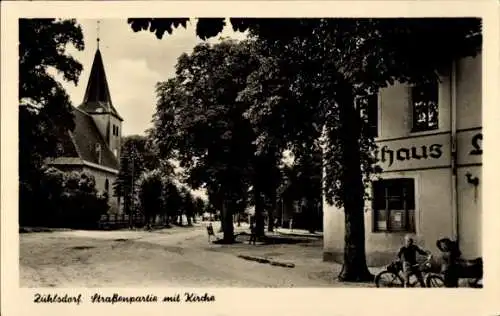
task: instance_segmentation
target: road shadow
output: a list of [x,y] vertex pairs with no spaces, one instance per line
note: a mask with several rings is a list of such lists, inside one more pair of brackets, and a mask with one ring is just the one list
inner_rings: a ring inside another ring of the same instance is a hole
[[[267,235],[262,237],[257,238],[257,242],[262,245],[289,245],[298,244],[306,246],[307,245],[314,241],[314,239],[302,237],[293,236],[277,235]],[[235,235],[235,239],[241,242],[248,242],[250,238],[250,234],[246,233],[247,232],[243,232]]]

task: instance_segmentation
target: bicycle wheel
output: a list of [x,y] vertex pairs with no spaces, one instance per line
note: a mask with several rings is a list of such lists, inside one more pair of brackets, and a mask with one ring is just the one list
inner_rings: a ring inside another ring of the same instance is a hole
[[474,279],[468,282],[469,287],[474,288],[483,288],[482,282],[482,278],[478,278]]
[[444,287],[444,279],[441,275],[435,274],[429,274],[425,277],[425,281],[426,287]]
[[399,275],[389,271],[385,270],[376,275],[375,278],[375,283],[376,287],[404,287],[404,282],[402,278]]

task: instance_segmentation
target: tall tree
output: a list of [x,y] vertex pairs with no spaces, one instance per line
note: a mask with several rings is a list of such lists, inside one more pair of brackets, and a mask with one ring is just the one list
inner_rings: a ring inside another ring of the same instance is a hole
[[157,149],[150,137],[138,135],[127,136],[122,139],[119,174],[114,184],[114,195],[123,199],[125,214],[131,214],[133,205],[133,199],[135,184],[139,179],[140,175],[145,171],[151,171],[159,168],[163,173],[167,177],[173,174],[173,166],[167,161],[162,160],[157,157]]
[[63,80],[77,84],[83,66],[65,51],[68,45],[72,45],[78,50],[83,50],[84,46],[82,28],[73,20],[47,19],[19,19],[19,169],[20,191],[20,219],[25,218],[23,212],[28,211],[30,202],[36,204],[38,185],[41,175],[40,171],[46,158],[58,156],[60,147],[59,135],[74,128],[74,122],[71,110],[71,102],[62,85],[55,79],[49,70],[54,69],[62,76]]
[[189,189],[185,188],[184,186],[181,190],[181,194],[183,202],[183,213],[184,213],[186,217],[188,222],[188,226],[192,226],[192,220],[194,219],[195,213],[195,201],[193,196]]
[[195,203],[196,214],[198,215],[202,215],[206,210],[206,202],[203,198],[199,197],[197,197],[196,196],[194,204]]
[[244,43],[238,43],[231,41],[225,41],[216,45],[201,44],[196,46],[191,54],[184,54],[179,57],[176,69],[176,77],[159,84],[157,88],[158,98],[157,110],[154,117],[154,135],[162,158],[174,157],[179,160],[185,176],[184,181],[194,188],[206,187],[214,198],[216,194],[218,202],[213,205],[220,208],[225,242],[232,242],[234,237],[232,218],[240,192],[246,188],[248,176],[248,162],[253,156],[253,131],[247,119],[242,116],[246,106],[236,99],[239,92],[244,86],[248,75],[253,69],[252,56],[249,51],[250,47]]
[[154,221],[157,215],[161,213],[164,208],[163,205],[164,201],[163,188],[164,181],[162,172],[156,169],[155,170],[143,172],[140,176],[137,185],[138,198],[141,205],[142,211],[145,217],[145,223],[147,228],[151,228],[151,221]]
[[[446,72],[453,59],[465,56],[474,56],[481,48],[481,21],[477,19],[452,18],[441,19],[278,19],[230,18],[234,31],[250,30],[252,35],[268,43],[269,58],[265,59],[255,76],[257,82],[266,83],[255,93],[259,98],[254,97],[253,125],[261,126],[262,135],[292,143],[292,147],[300,148],[306,138],[316,137],[318,132],[325,135],[325,195],[328,202],[344,208],[345,220],[345,240],[343,269],[338,278],[348,281],[360,281],[373,279],[366,266],[364,219],[363,211],[366,186],[374,169],[375,159],[372,152],[375,147],[373,136],[365,134],[360,109],[355,106],[355,98],[369,96],[397,81],[403,83],[424,83],[438,80],[438,72]],[[159,38],[179,25],[185,26],[187,19],[128,19],[133,31],[150,30]],[[198,19],[196,32],[200,38],[205,39],[221,32],[225,24],[224,18]],[[309,113],[311,117],[303,118],[304,123],[294,127],[286,127],[288,118],[294,118],[296,113]],[[269,134],[269,119],[282,112],[280,128]],[[302,110],[290,110],[291,104],[298,106]],[[266,144],[272,143],[269,139],[261,143]],[[303,105],[296,100],[306,101]]]
[[164,208],[162,214],[164,215],[168,225],[170,221],[168,220],[171,218],[176,219],[177,215],[182,208],[182,197],[179,189],[177,185],[173,181],[171,177],[164,176],[163,180],[164,180],[163,186],[164,194],[163,192],[164,200]]

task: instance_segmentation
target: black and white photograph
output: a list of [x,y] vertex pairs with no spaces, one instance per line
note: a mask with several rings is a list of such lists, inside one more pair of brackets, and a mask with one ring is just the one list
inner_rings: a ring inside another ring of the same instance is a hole
[[[476,301],[490,281],[482,281],[490,256],[485,254],[484,195],[489,195],[483,170],[483,149],[488,152],[492,137],[483,120],[490,106],[491,84],[485,81],[486,61],[494,51],[486,48],[485,16],[349,16],[297,16],[187,15],[129,14],[118,17],[57,13],[50,15],[16,17],[17,59],[8,60],[18,68],[18,107],[9,106],[17,118],[14,160],[16,196],[16,234],[8,246],[18,247],[18,287],[35,294],[34,303],[61,302],[65,289],[100,289],[73,300],[94,303],[129,302],[143,296],[170,302],[221,302],[216,289],[348,289],[382,293],[386,287],[405,293],[442,293],[443,289],[470,293]],[[255,304],[247,292],[241,292],[243,304]],[[2,231],[5,224],[7,209],[2,205]],[[156,293],[159,288],[187,290]],[[122,293],[143,289],[131,298]]]
[[20,285],[27,287],[179,286],[254,287],[482,287],[481,227],[482,114],[481,107],[481,18],[342,19],[273,18],[131,18],[124,20],[53,19],[19,19],[19,177]]

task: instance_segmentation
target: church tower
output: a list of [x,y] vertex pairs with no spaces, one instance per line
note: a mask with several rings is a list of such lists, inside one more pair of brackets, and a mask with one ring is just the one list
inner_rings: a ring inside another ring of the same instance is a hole
[[82,103],[78,108],[87,113],[92,117],[100,133],[111,151],[119,161],[120,155],[122,128],[122,124],[123,120],[113,105],[110,94],[102,57],[99,47],[99,37],[97,40],[98,43],[91,70],[84,98]]

